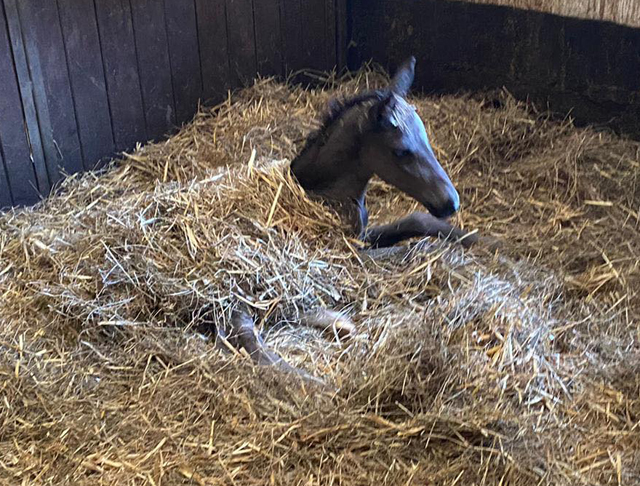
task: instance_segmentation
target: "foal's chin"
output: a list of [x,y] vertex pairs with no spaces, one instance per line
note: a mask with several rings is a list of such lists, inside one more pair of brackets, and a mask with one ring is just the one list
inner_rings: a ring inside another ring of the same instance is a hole
[[446,209],[438,208],[428,203],[421,202],[421,203],[433,217],[443,220],[447,220],[456,214],[457,211],[452,209]]

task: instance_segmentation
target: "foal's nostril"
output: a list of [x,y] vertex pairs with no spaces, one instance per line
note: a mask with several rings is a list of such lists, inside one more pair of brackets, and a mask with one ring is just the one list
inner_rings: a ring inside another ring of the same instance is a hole
[[459,209],[459,198],[453,198],[451,199],[447,199],[446,202],[439,207],[433,209],[432,214],[438,218],[446,218],[451,216],[456,213]]
[[453,213],[458,212],[458,211],[460,208],[460,199],[457,193],[456,192],[456,197],[452,199]]

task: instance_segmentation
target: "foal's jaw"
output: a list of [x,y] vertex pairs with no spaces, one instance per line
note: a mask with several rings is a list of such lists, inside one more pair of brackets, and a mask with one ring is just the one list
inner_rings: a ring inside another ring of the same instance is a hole
[[440,219],[446,219],[452,216],[459,211],[459,196],[456,197],[449,199],[446,202],[439,206],[433,206],[429,204],[423,204],[429,211],[432,215]]
[[447,218],[455,214],[460,209],[460,197],[454,185],[447,174],[430,150],[420,156],[421,157],[414,163],[419,167],[415,171],[418,176],[412,184],[413,187],[405,192],[410,196],[423,205],[432,215],[438,218]]
[[421,204],[436,218],[445,219],[450,217],[457,213],[460,207],[460,198],[455,188],[451,185],[444,189],[424,190],[418,195],[403,191],[409,196]]
[[423,186],[422,197],[416,199],[427,208],[432,215],[438,218],[448,218],[454,215],[460,209],[460,197],[455,187],[445,172],[436,160],[437,165],[435,169],[430,164],[429,170],[432,174],[432,182],[427,183]]

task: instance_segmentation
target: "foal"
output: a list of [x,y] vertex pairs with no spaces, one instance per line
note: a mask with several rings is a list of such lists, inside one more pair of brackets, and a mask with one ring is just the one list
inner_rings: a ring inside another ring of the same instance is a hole
[[[332,102],[329,113],[321,129],[309,137],[302,151],[292,162],[290,168],[296,179],[307,192],[337,206],[348,221],[355,235],[373,247],[387,247],[414,237],[438,236],[460,241],[466,248],[476,242],[478,237],[451,226],[445,219],[458,211],[460,202],[458,193],[433,152],[423,123],[415,109],[405,98],[413,82],[416,62],[413,56],[401,65],[388,87],[380,90],[367,92],[341,102]],[[388,225],[367,228],[368,220],[365,198],[368,183],[375,174],[422,204],[430,212],[417,212]]]
[[[460,203],[458,193],[437,159],[430,145],[423,122],[405,98],[414,78],[415,60],[412,56],[400,68],[387,88],[358,95],[341,103],[334,102],[321,129],[309,137],[302,151],[291,163],[291,171],[302,187],[310,194],[336,206],[348,220],[354,233],[372,247],[387,247],[413,237],[437,236],[457,240],[467,247],[476,242],[477,237],[452,226],[445,219],[458,211]],[[365,198],[368,183],[375,174],[421,203],[429,212],[416,212],[391,224],[367,228],[368,220]],[[247,311],[235,309],[231,321],[232,332],[229,336],[231,342],[245,349],[257,363],[276,366],[286,371],[297,373],[311,383],[322,381],[290,365],[266,346]],[[318,318],[326,320],[328,312]]]

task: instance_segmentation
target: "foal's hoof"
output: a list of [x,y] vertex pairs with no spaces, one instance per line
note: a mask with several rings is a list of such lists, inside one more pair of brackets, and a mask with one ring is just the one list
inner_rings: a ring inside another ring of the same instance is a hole
[[481,239],[478,234],[479,233],[464,233],[458,240],[463,247],[465,248],[469,248],[477,244]]
[[482,246],[484,248],[492,252],[500,250],[504,247],[504,242],[496,237],[488,236],[479,238],[479,242]]
[[492,252],[499,250],[504,246],[504,242],[492,236],[481,236],[477,233],[463,235],[459,240],[462,245],[466,248],[477,247],[479,246]]
[[318,329],[338,339],[349,339],[355,336],[357,332],[356,327],[346,314],[326,309],[321,309],[314,312],[311,312],[304,315],[301,324]]

